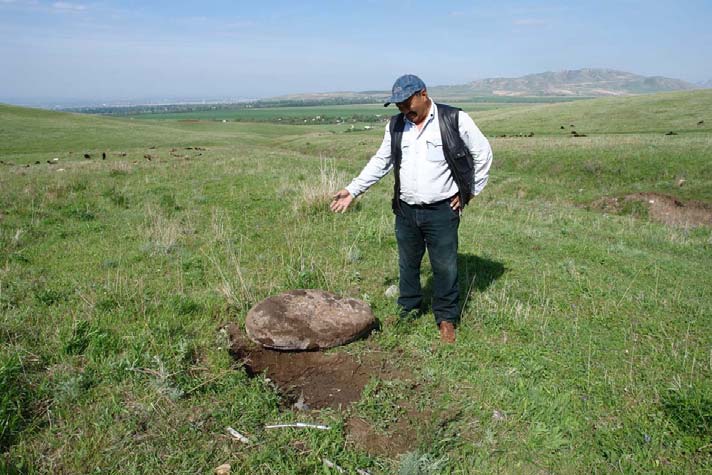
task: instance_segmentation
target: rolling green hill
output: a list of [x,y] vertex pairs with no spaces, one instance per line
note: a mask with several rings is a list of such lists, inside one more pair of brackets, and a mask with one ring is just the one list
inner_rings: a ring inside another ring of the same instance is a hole
[[[639,193],[656,201],[662,193],[686,201],[672,211],[690,207],[686,200],[712,201],[710,94],[703,91],[488,111],[470,110],[491,141],[495,160],[488,186],[464,211],[460,224],[459,266],[462,312],[456,346],[440,345],[431,309],[411,322],[396,322],[396,302],[386,291],[399,277],[391,207],[392,175],[373,187],[344,215],[328,212],[329,197],[360,171],[382,140],[382,127],[347,132],[332,125],[287,126],[274,123],[112,119],[0,106],[0,272],[0,473],[211,473],[227,462],[235,473],[326,473],[325,459],[352,473],[364,469],[373,474],[417,473],[709,473],[712,468],[712,298],[710,294],[712,226],[692,222],[674,226],[658,223],[639,200],[605,214],[595,203]],[[367,301],[382,325],[366,339],[327,352],[332,362],[353,359],[354,367],[328,366],[349,381],[360,364],[379,357],[360,400],[347,407],[304,411],[291,403],[299,396],[261,375],[250,376],[229,349],[225,324],[244,325],[247,310],[266,297],[297,288],[318,288]],[[266,429],[265,424],[310,422],[328,425],[330,430]],[[248,446],[228,436],[229,426],[253,441]],[[426,258],[422,275],[425,288],[432,288],[432,273]],[[571,124],[588,137],[570,137]],[[94,159],[106,149],[107,161]]]
[[126,153],[133,157],[140,151],[155,148],[222,145],[233,143],[247,135],[254,141],[262,137],[268,139],[276,135],[288,135],[305,131],[287,126],[282,127],[276,132],[274,128],[254,126],[247,124],[238,128],[230,124],[226,125],[197,121],[142,121],[124,118],[120,119],[9,106],[0,104],[0,157],[5,160],[24,165],[36,161],[44,162],[55,157],[77,159],[88,153],[95,158],[103,152],[110,154]]
[[[567,197],[577,202],[587,202],[603,196],[645,191],[673,194],[681,198],[712,202],[712,184],[709,161],[704,159],[709,148],[712,104],[712,89],[629,97],[603,98],[556,104],[519,105],[491,110],[481,110],[481,104],[455,103],[471,114],[484,133],[492,139],[496,157],[495,165],[502,173],[528,177],[525,189],[546,196]],[[169,158],[188,147],[210,147],[225,150],[237,147],[301,153],[335,158],[360,157],[361,164],[373,153],[382,138],[383,124],[371,124],[371,129],[350,132],[348,124],[286,125],[275,120],[285,114],[297,117],[348,117],[349,113],[392,113],[396,110],[373,106],[340,106],[279,109],[259,109],[257,123],[246,122],[249,114],[243,114],[243,121],[223,123],[215,120],[183,119],[181,114],[136,120],[62,113],[0,105],[0,160],[17,164],[43,163],[56,157],[63,162],[81,160],[85,152],[95,158],[105,151],[113,160],[122,154],[126,160],[143,160],[145,155]],[[675,185],[683,177],[687,186],[680,188]],[[574,131],[588,137],[572,137]],[[599,182],[607,185],[604,191],[598,186]],[[355,163],[352,173],[358,172]]]
[[[679,132],[708,132],[712,127],[712,90],[698,90],[655,94],[630,97],[600,98],[560,104],[552,104],[479,112],[473,115],[481,129],[490,135],[512,134],[534,132],[538,134],[555,135],[569,134],[573,129],[582,134],[656,133]],[[701,121],[705,122],[701,125],[697,125]]]
[[[78,151],[103,149],[114,150],[132,148],[149,144],[166,145],[168,140],[175,140],[175,127],[166,127],[160,124],[147,124],[140,122],[84,115],[0,105],[0,154],[12,156],[42,152],[50,153],[68,151],[73,149]],[[187,143],[198,138],[189,130],[185,130],[185,137],[178,140]]]

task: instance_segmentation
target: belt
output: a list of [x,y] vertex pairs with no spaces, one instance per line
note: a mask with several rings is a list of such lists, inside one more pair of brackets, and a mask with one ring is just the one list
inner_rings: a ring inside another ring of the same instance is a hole
[[451,198],[445,198],[447,199],[440,200],[432,203],[414,204],[410,204],[402,200],[399,201],[405,205],[415,209],[433,209],[445,203],[449,202]]

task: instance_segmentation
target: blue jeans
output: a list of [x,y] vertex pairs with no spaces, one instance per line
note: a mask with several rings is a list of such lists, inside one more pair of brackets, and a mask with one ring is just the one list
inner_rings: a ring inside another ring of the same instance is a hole
[[420,266],[426,249],[427,249],[433,273],[433,297],[432,308],[437,325],[444,320],[456,324],[459,319],[459,295],[457,262],[459,213],[450,209],[449,200],[429,205],[409,205],[402,200],[396,214],[395,230],[399,253],[400,295],[397,301],[403,312],[421,309],[423,295],[420,280]]

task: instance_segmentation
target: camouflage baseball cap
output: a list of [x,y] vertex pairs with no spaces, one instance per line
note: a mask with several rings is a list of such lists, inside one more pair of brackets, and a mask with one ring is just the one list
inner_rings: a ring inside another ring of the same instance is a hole
[[398,78],[395,82],[392,88],[392,94],[384,105],[385,108],[391,103],[403,102],[416,93],[426,89],[425,83],[417,76],[411,74],[407,74]]

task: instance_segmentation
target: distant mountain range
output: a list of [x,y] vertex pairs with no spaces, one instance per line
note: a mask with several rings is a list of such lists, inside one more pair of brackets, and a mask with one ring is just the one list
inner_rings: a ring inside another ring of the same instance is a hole
[[[429,87],[430,94],[439,99],[463,99],[487,96],[512,97],[579,97],[624,96],[650,93],[697,89],[712,86],[709,82],[704,85],[696,85],[682,80],[657,76],[648,77],[626,72],[608,69],[587,69],[570,70],[532,74],[516,78],[491,78],[473,81],[467,84],[446,86],[435,86]],[[340,92],[305,94],[294,94],[278,98],[289,100],[322,100],[340,98],[347,99],[372,98],[378,101],[389,95],[389,91],[364,91],[362,92]]]
[[526,96],[615,96],[695,89],[696,85],[681,80],[657,76],[647,77],[631,73],[607,69],[580,69],[532,74],[517,78],[496,78],[474,81],[465,85],[437,87],[433,88],[432,93],[442,93],[448,96],[461,95]]

